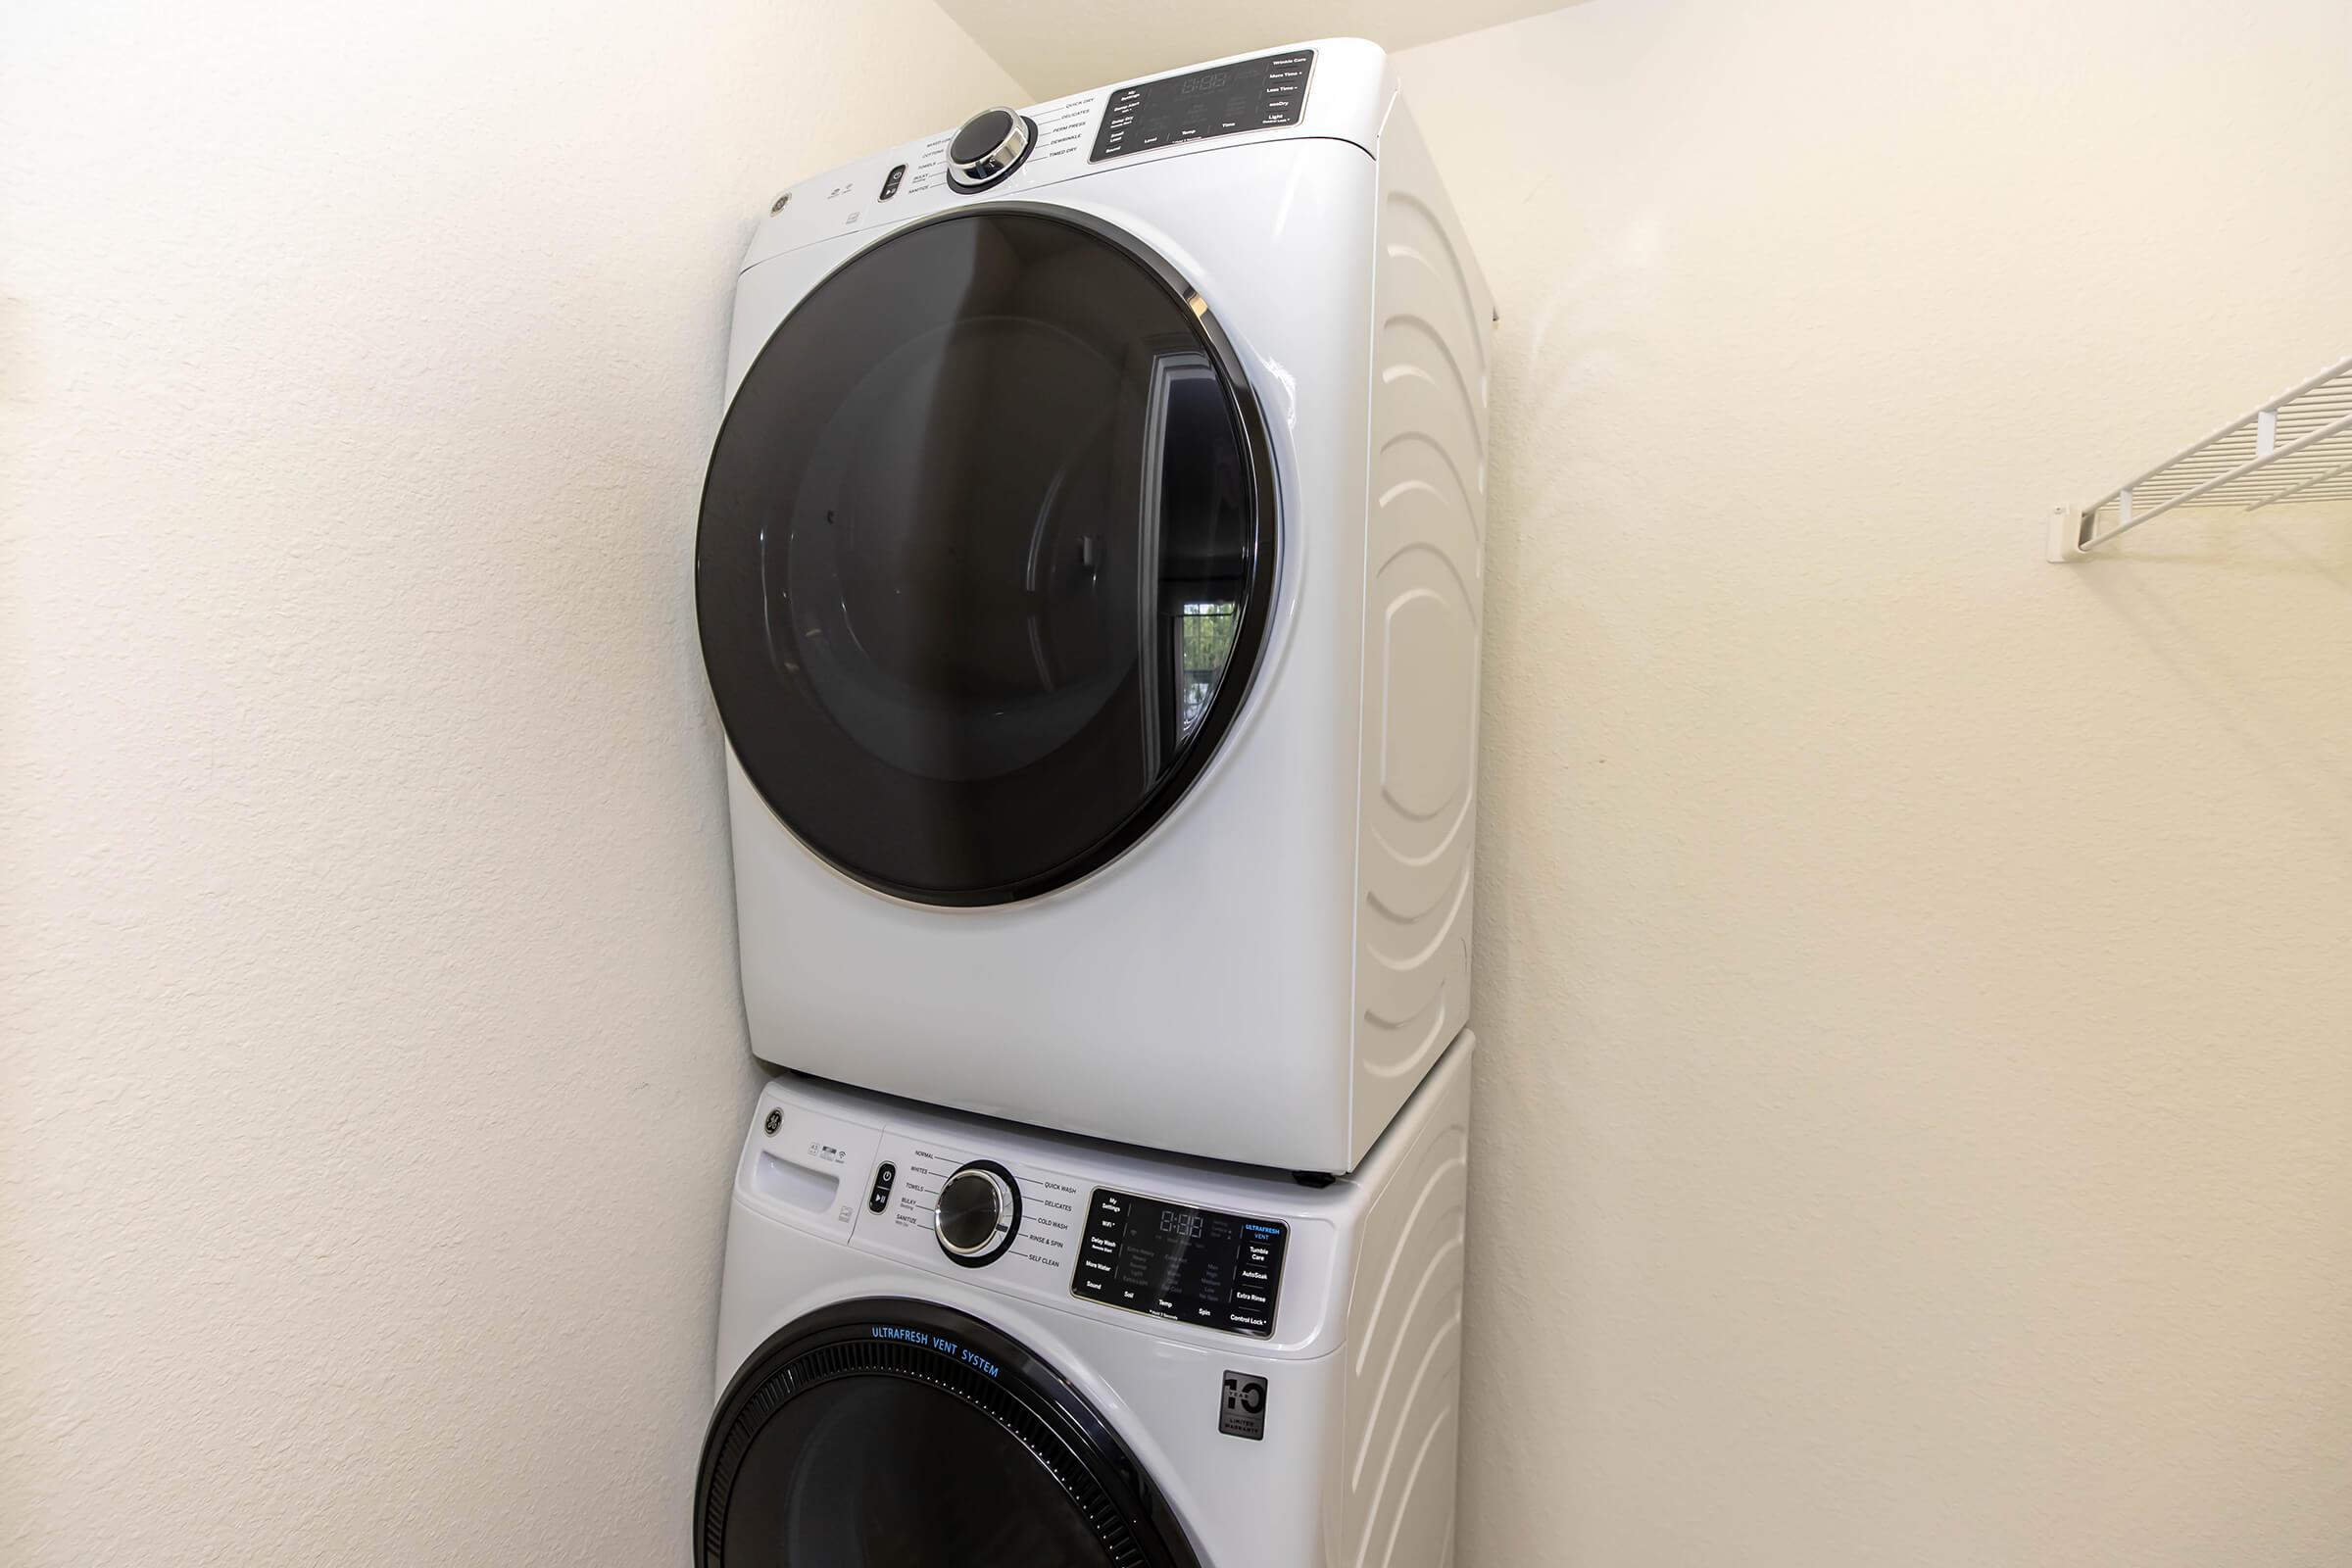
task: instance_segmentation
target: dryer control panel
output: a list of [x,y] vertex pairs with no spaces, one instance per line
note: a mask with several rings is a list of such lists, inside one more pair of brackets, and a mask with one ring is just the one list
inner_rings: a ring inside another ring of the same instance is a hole
[[1296,124],[1300,122],[1315,51],[1301,50],[1228,63],[1114,89],[1107,101],[1089,162],[1097,162],[1177,143]]
[[1289,1227],[1279,1221],[1245,1217],[1100,1188],[1094,1191],[1071,1290],[1074,1295],[1156,1316],[1263,1339],[1272,1333]]

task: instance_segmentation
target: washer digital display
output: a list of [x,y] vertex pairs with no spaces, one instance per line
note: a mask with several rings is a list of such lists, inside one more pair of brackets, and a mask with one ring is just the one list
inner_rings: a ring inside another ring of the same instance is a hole
[[1072,1283],[1073,1295],[1145,1313],[1262,1339],[1272,1334],[1288,1227],[1282,1222],[1233,1215],[1098,1188],[1090,1204],[1086,1232]]

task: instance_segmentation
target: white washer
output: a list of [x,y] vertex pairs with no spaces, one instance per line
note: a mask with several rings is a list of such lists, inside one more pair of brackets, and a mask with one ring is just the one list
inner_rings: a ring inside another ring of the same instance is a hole
[[1452,1554],[1470,1052],[1464,1033],[1353,1176],[1317,1190],[1282,1176],[1066,1140],[788,1077],[762,1092],[737,1172],[718,1322],[718,1398],[700,1466],[693,1526],[696,1568],[1440,1568]]
[[1467,1019],[1491,299],[1380,49],[1329,40],[976,120],[795,186],[752,239],[735,303],[727,409],[702,503],[696,585],[705,661],[726,732],[743,979],[754,1047],[769,1061],[890,1093],[1149,1147],[1292,1169],[1350,1169]]

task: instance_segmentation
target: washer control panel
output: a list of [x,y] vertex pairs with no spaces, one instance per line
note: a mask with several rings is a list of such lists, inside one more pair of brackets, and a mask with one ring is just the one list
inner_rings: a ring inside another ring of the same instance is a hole
[[1313,50],[1299,50],[1208,68],[1115,89],[1108,98],[1089,162],[1097,162],[1176,143],[1299,123],[1314,59]]
[[[1355,1206],[1352,1184],[1308,1190],[1285,1177],[1231,1171],[969,1118],[798,1078],[780,1078],[762,1089],[736,1170],[735,1222],[757,1218],[869,1254],[894,1293],[925,1296],[927,1274],[941,1289],[988,1293],[1100,1320],[1124,1319],[1130,1331],[1235,1354],[1281,1357],[1326,1355],[1344,1339],[1346,1288],[1353,1266],[1341,1252]],[[746,1226],[745,1236],[775,1244],[769,1230]]]
[[1285,1223],[1189,1206],[1157,1199],[1098,1188],[1093,1193],[1071,1288],[1072,1295],[1152,1315],[1261,1339],[1272,1336],[1288,1232]]
[[926,1266],[980,1271],[992,1280],[1055,1291],[1070,1268],[1084,1188],[1077,1178],[1012,1158],[1001,1161],[980,1151],[894,1128],[883,1131],[868,1156],[863,1211],[855,1215],[856,1244]]

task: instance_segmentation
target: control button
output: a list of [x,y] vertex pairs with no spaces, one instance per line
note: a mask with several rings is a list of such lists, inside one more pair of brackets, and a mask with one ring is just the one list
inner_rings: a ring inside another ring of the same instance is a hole
[[944,1252],[959,1264],[976,1267],[991,1262],[1008,1249],[1016,1231],[1019,1214],[1018,1194],[1011,1177],[1003,1167],[986,1161],[965,1164],[947,1179],[936,1201],[933,1218],[935,1234]]
[[950,183],[966,192],[987,188],[1010,174],[1029,153],[1035,139],[1035,124],[1008,108],[999,107],[984,111],[965,122],[949,146]]
[[884,1160],[877,1169],[867,1202],[870,1212],[881,1213],[886,1209],[895,1182],[896,1170],[894,1162]]
[[901,164],[892,168],[888,172],[879,193],[878,200],[889,200],[897,193],[906,172],[906,165]]

